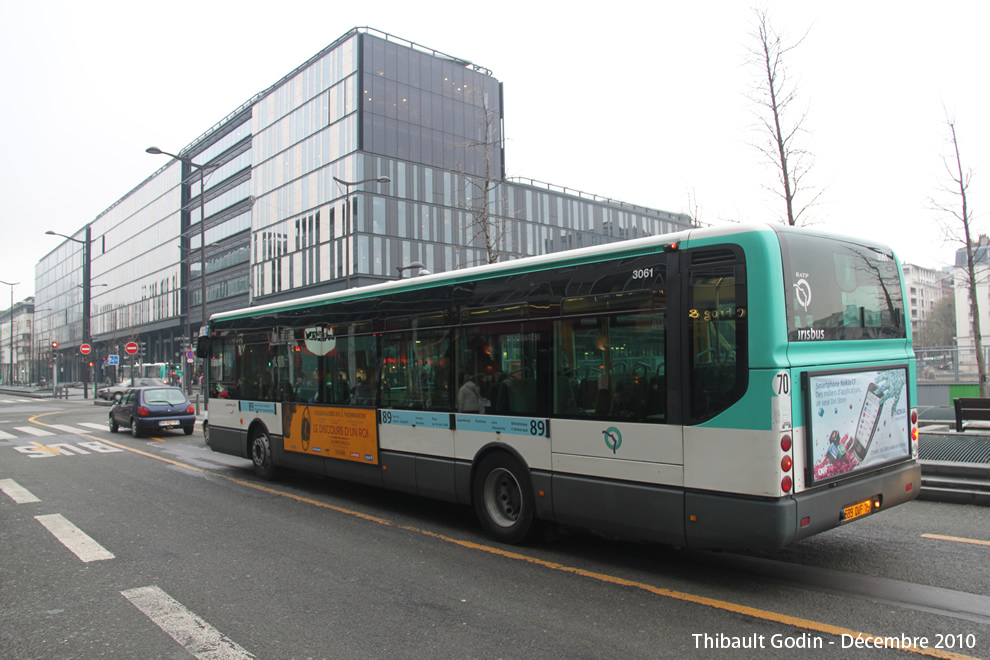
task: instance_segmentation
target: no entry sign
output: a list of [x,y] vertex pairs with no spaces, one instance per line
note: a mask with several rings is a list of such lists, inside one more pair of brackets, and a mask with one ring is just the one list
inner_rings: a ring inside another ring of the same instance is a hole
[[91,351],[92,350],[90,345],[88,344],[82,344],[80,347],[80,353],[83,355],[88,355]]
[[132,355],[137,353],[139,348],[137,342],[130,342],[125,345],[125,352]]

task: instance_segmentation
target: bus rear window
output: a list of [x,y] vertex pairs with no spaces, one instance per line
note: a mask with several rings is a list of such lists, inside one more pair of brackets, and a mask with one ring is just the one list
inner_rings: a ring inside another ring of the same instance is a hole
[[778,230],[783,257],[785,293],[789,341],[849,340],[902,338],[906,336],[903,298],[898,269],[894,256],[888,249],[857,244],[823,236]]

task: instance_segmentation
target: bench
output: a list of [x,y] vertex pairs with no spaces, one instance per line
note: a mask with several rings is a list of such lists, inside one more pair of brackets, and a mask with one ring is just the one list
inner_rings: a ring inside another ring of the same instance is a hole
[[959,432],[964,430],[964,422],[971,421],[990,422],[990,398],[954,398],[955,418],[955,430]]

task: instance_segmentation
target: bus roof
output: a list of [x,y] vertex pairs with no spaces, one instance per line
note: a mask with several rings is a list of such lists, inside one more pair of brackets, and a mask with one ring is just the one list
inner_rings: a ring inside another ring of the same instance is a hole
[[[674,233],[620,241],[594,246],[522,258],[514,260],[398,280],[392,280],[372,285],[325,293],[218,313],[211,316],[211,321],[223,321],[310,307],[333,301],[359,300],[370,296],[421,289],[444,284],[454,284],[505,275],[559,268],[596,260],[604,255],[611,257],[634,256],[651,252],[674,243],[683,243],[687,248],[693,240],[714,238],[754,232],[770,232],[793,230],[783,225],[759,224],[731,224],[717,227],[695,228]],[[812,233],[830,237],[827,233],[817,231]]]

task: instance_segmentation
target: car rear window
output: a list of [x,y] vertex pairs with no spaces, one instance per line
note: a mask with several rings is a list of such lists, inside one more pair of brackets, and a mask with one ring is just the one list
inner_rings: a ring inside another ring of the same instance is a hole
[[145,390],[143,398],[146,404],[152,404],[159,403],[173,405],[184,403],[187,400],[185,395],[181,390],[173,388],[161,388]]

